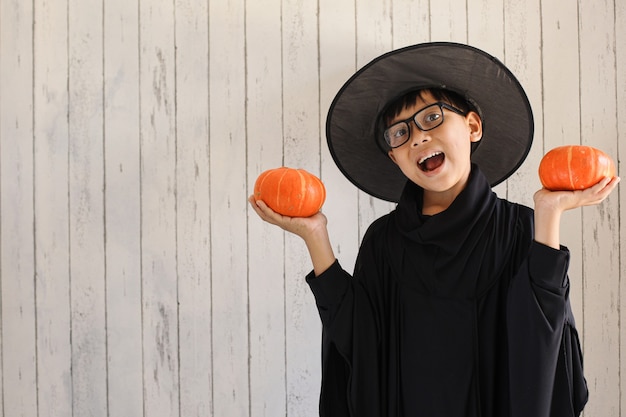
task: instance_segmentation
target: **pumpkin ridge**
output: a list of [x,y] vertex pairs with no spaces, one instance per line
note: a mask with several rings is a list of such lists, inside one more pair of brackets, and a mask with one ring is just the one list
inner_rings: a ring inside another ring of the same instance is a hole
[[281,169],[280,177],[277,183],[277,187],[276,200],[277,208],[282,208],[283,203],[281,199],[281,193],[278,191],[282,189],[282,183],[284,178],[287,174],[287,170]]
[[304,174],[301,169],[299,169],[296,171],[298,175],[300,180],[299,184],[300,188],[300,198],[298,203],[297,212],[301,212],[303,206],[306,200],[307,194],[307,182]]
[[572,168],[573,148],[569,147],[571,148],[567,148],[567,174],[568,172],[569,181],[571,189],[575,189],[574,177],[574,173]]
[[255,197],[260,199],[261,195],[261,189],[263,189],[263,185],[266,180],[268,176],[269,171],[264,171],[266,172],[261,173],[257,180],[255,184]]
[[320,210],[324,200],[325,202],[326,195],[326,191],[321,180],[318,177],[314,177],[314,182],[315,180],[317,187],[316,188],[320,190],[321,197],[320,199],[320,203],[317,209]]
[[[596,177],[598,176],[599,161],[597,159],[599,155],[598,154],[594,149],[590,149],[590,153],[594,156],[589,158],[589,159],[592,164],[588,171],[590,173],[596,173]],[[598,182],[601,178],[595,178],[591,178],[594,184]]]

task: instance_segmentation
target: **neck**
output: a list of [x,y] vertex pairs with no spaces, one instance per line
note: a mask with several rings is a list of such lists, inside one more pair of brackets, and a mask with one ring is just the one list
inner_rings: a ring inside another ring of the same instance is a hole
[[423,198],[422,214],[427,215],[435,215],[447,210],[457,197],[466,187],[469,180],[469,172],[462,182],[460,182],[451,188],[441,192],[424,189]]
[[427,215],[434,215],[442,212],[449,208],[452,203],[458,194],[435,192],[424,190],[423,205],[422,210],[422,214]]

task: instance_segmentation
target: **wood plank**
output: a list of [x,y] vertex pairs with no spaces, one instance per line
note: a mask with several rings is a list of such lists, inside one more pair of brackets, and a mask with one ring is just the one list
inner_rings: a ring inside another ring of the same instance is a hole
[[[317,20],[317,6],[315,2],[298,1],[283,3],[283,85],[284,151],[285,165],[303,168],[316,175],[320,175],[320,151],[321,137],[319,129],[319,76]],[[317,412],[319,400],[320,362],[319,343],[311,343],[311,339],[319,337],[321,326],[313,298],[304,279],[305,274],[311,271],[311,262],[305,246],[299,237],[288,234],[285,239],[286,354],[287,415],[309,415]]]
[[176,156],[175,83],[175,61],[174,4],[170,1],[140,2],[140,55],[141,161],[141,213],[143,352],[144,414],[151,416],[170,416],[175,417],[179,415],[178,310],[177,254],[176,249]]
[[69,196],[70,281],[73,412],[79,415],[107,416],[106,351],[105,335],[104,208],[103,126],[102,79],[102,4],[100,0],[70,0],[68,8],[69,12]]
[[195,0],[177,0],[176,5],[176,58],[177,194],[177,243],[179,307],[179,340],[178,351],[180,363],[180,415],[187,417],[211,416],[212,407],[211,328],[211,283],[210,278],[211,260],[208,255],[211,251],[210,240],[209,159],[209,88],[208,81],[209,49],[207,33],[208,21],[208,2]]
[[34,272],[33,177],[33,67],[33,4],[14,0],[0,2],[0,48],[2,55],[0,62],[0,162],[0,354],[2,361],[0,365],[0,416],[33,416],[37,414],[36,358],[36,322]]
[[[507,4],[506,8],[504,0],[467,0],[467,43],[481,49],[489,53],[504,62],[505,58],[504,56],[505,30],[507,25],[516,23],[506,19],[506,15],[514,5]],[[514,36],[522,35],[526,32],[525,27],[520,34],[516,33],[512,30],[506,33]],[[526,2],[530,9],[535,2]],[[526,16],[522,13],[519,20],[525,20]]]
[[430,41],[431,27],[430,0],[416,0],[412,1],[392,2],[392,49],[397,49],[402,47]]
[[104,4],[104,120],[106,271],[106,337],[108,380],[108,411],[110,416],[139,416],[143,415],[141,265],[140,161],[139,112],[139,15],[137,0],[106,0]]
[[[583,208],[582,219],[583,228],[584,318],[584,341],[586,373],[591,393],[591,400],[586,409],[586,415],[618,416],[620,400],[619,375],[620,348],[618,299],[619,295],[619,237],[616,232],[618,220],[618,195],[613,195],[601,205]],[[615,18],[613,1],[606,0],[579,4],[580,73],[581,89],[581,127],[582,143],[600,148],[612,156],[617,155],[617,127],[615,53]]]
[[[616,62],[617,119],[617,133],[618,153],[613,161],[617,164],[618,176],[624,178],[622,161],[626,161],[626,146],[620,145],[626,143],[626,50],[624,46],[626,42],[626,3],[616,1],[615,4]],[[619,366],[620,374],[619,386],[624,387],[626,383],[626,361],[624,360],[626,353],[626,334],[623,330],[623,325],[626,321],[626,285],[624,281],[626,277],[626,245],[622,244],[626,235],[626,222],[621,220],[626,218],[626,195],[623,182],[618,189],[619,197],[619,232],[620,252],[619,285],[620,291],[619,295],[620,351],[620,362]],[[624,415],[626,411],[626,396],[620,395],[619,415]]]
[[468,42],[467,5],[465,0],[442,0],[435,3],[431,3],[430,15],[431,26],[431,41],[450,41],[464,43]]
[[245,4],[240,0],[209,2],[209,49],[211,53],[209,63],[210,165],[209,178],[211,209],[211,250],[213,373],[213,415],[240,417],[248,415],[250,407],[249,378],[249,322],[247,274],[248,270],[245,260],[247,253],[247,204],[245,106],[246,99],[245,80],[245,39],[244,26]]
[[[260,220],[254,211],[249,209],[248,232],[248,264],[250,367],[249,373],[250,387],[250,416],[272,416],[285,415],[287,409],[286,376],[285,294],[285,279],[293,280],[298,277],[285,277],[285,253],[284,236],[281,229]],[[248,194],[252,194],[255,180],[262,171],[283,166],[283,139],[281,6],[281,0],[269,0],[262,2],[248,2],[246,8],[246,22],[247,104],[246,108],[247,120],[246,129],[248,133],[247,144]]]
[[37,349],[38,417],[71,416],[72,412],[70,293],[69,271],[70,267],[69,251],[68,176],[69,129],[68,124],[68,26],[67,3],[49,0],[35,0],[34,5],[35,16],[34,47],[34,153],[35,168],[34,179],[36,305],[37,317]]

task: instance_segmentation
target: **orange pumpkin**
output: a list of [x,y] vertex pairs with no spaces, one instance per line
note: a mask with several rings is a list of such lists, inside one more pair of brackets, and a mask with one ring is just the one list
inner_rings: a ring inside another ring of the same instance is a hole
[[588,188],[596,184],[604,178],[615,176],[615,166],[613,161],[605,152],[589,146],[575,145],[567,145],[552,149],[544,155],[539,166],[539,175],[541,182],[545,188],[553,191],[562,190],[580,190]]
[[318,212],[325,201],[326,193],[325,187],[319,178],[305,170],[285,167],[280,167],[262,172],[257,179],[254,188],[254,200],[262,200],[275,212],[291,217],[308,217]]

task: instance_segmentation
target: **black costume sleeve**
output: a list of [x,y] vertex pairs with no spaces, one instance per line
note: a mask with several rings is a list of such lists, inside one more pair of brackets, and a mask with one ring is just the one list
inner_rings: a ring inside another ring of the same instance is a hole
[[[351,406],[358,402],[360,410],[368,410],[368,416],[381,416],[381,407],[386,401],[380,389],[380,368],[376,365],[380,359],[380,321],[386,291],[378,277],[388,274],[379,270],[383,264],[380,260],[381,253],[375,253],[375,245],[370,244],[372,232],[382,220],[372,225],[364,237],[355,268],[354,278],[340,266],[337,261],[327,270],[316,278],[312,272],[307,277],[307,281],[315,297],[323,327],[322,342],[322,380],[320,404],[320,417],[338,417],[357,416]],[[371,381],[368,383],[350,384],[352,380],[361,381]],[[363,366],[359,364],[369,364],[372,366]]]
[[528,257],[511,283],[507,306],[507,326],[509,339],[511,410],[511,416],[566,417],[578,416],[587,402],[588,394],[582,370],[582,355],[569,300],[569,282],[567,274],[570,252],[563,246],[559,251],[533,241]]

